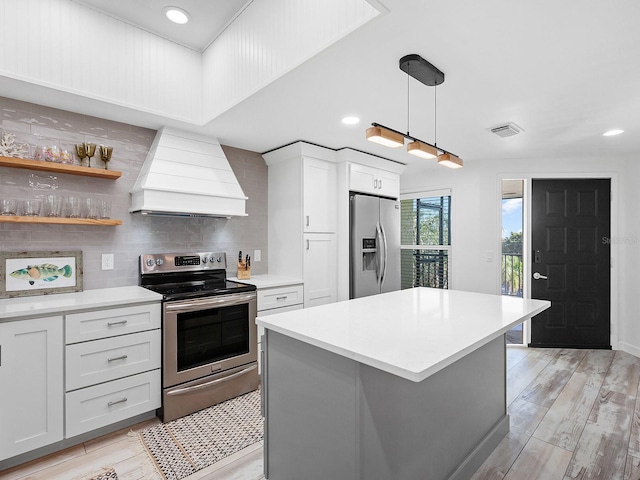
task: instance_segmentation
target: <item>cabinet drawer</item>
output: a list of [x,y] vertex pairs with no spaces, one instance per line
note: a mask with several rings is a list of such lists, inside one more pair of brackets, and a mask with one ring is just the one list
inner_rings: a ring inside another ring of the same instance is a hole
[[161,364],[161,330],[155,330],[70,345],[66,346],[66,391],[73,390],[158,368]]
[[66,394],[66,438],[72,437],[161,407],[161,376],[160,369],[74,391]]
[[303,303],[303,284],[283,287],[279,287],[264,289],[257,290],[257,307],[258,311],[299,304]]
[[161,324],[161,304],[153,304],[141,305],[71,314],[65,315],[66,331],[66,343],[68,344],[131,333],[160,328]]

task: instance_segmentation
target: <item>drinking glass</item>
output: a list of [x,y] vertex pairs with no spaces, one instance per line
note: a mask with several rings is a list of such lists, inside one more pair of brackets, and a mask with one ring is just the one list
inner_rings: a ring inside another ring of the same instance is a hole
[[43,210],[44,212],[44,216],[53,217],[60,217],[62,209],[62,197],[58,195],[47,195],[44,199],[44,205]]
[[93,219],[98,219],[98,200],[92,197],[88,197],[84,202],[85,206],[85,214],[86,218]]
[[98,218],[103,219],[108,219],[110,218],[111,210],[111,201],[109,200],[99,200],[98,203]]
[[41,204],[39,200],[22,200],[22,216],[38,216],[40,213],[40,206]]
[[75,151],[80,163],[81,166],[83,162],[83,159],[86,157],[85,144],[83,143],[79,144],[75,144]]
[[17,211],[17,201],[13,199],[2,199],[0,202],[0,215],[7,216],[12,216],[16,215]]
[[90,167],[91,159],[95,154],[96,148],[96,144],[92,143],[89,143],[85,142],[84,144],[83,142],[85,154],[88,158],[88,167]]
[[70,196],[65,198],[64,206],[63,210],[66,217],[71,218],[80,218],[81,214],[81,206],[82,198],[75,196]]
[[113,149],[113,147],[102,145],[100,145],[99,148],[101,160],[105,163],[105,169],[108,169],[108,163],[110,160],[112,155]]

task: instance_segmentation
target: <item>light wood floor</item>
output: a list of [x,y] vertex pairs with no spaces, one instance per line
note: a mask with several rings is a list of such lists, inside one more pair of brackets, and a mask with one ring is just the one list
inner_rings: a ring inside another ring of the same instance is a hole
[[[640,359],[619,351],[551,349],[530,349],[510,346],[507,351],[508,386],[507,399],[511,422],[511,431],[477,472],[471,480],[569,480],[573,479],[640,480],[640,404],[637,400],[640,381]],[[159,475],[149,468],[148,459],[126,429],[0,473],[1,480],[57,480],[84,479],[104,466],[114,466],[120,480],[160,479]],[[262,444],[257,444],[191,476],[187,480],[253,480],[262,479]],[[144,428],[154,421],[134,426],[133,430]]]

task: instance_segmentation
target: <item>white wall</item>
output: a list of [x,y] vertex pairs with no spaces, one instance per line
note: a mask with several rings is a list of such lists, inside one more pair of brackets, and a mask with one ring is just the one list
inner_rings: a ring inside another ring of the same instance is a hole
[[[636,320],[638,308],[636,304],[640,285],[637,272],[640,258],[640,226],[638,219],[640,166],[637,158],[598,158],[561,159],[551,158],[536,160],[486,161],[467,162],[462,170],[452,170],[433,164],[410,165],[401,177],[401,193],[447,187],[453,188],[452,213],[452,243],[451,288],[484,293],[499,293],[500,271],[499,253],[500,211],[500,181],[504,178],[550,178],[589,177],[612,178],[612,272],[612,345],[640,357],[640,324]],[[486,262],[487,251],[493,253],[493,262]]]

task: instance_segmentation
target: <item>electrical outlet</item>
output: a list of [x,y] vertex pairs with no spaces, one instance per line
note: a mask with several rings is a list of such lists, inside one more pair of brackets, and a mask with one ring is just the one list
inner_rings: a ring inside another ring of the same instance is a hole
[[261,261],[261,250],[254,250],[253,260],[257,262]]
[[102,254],[102,270],[113,270],[114,268],[114,254],[110,253],[112,254]]
[[485,253],[485,261],[488,262],[493,262],[494,260],[494,256],[493,251],[489,250],[488,249]]

